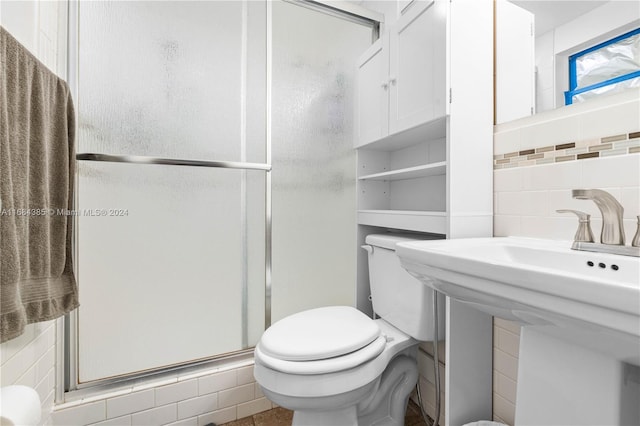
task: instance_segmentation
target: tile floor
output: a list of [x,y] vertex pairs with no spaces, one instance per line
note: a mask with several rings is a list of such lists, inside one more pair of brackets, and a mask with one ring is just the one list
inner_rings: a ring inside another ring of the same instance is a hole
[[[293,412],[282,407],[278,407],[258,414],[221,425],[222,426],[290,426],[292,420]],[[422,419],[419,407],[410,399],[405,418],[405,426],[427,426],[427,423]]]

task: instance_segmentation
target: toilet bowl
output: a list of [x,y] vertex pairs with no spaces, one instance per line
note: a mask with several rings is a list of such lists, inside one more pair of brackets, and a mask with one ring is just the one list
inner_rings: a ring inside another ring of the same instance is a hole
[[[373,234],[366,239],[369,256],[370,283],[373,308],[380,318],[373,320],[355,308],[347,306],[330,306],[303,311],[282,319],[267,329],[256,346],[254,376],[266,397],[277,404],[294,411],[293,425],[403,425],[408,398],[418,379],[416,356],[418,342],[432,339],[433,329],[429,313],[435,296],[442,305],[444,299],[412,277],[401,266],[395,252],[395,243],[413,239],[393,234]],[[444,324],[444,314],[438,324]]]

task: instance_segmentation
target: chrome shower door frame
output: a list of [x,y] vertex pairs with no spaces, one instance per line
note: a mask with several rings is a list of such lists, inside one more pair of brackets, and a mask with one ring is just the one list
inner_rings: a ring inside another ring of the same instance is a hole
[[[121,155],[112,155],[100,153],[77,153],[77,161],[94,161],[138,164],[220,168],[265,171],[265,251],[264,328],[270,327],[272,317],[271,305],[272,289],[272,176],[271,172],[272,150],[271,127],[272,113],[271,109],[272,91],[272,6],[270,0],[266,0],[266,57],[265,72],[266,80],[265,131],[265,163],[256,163],[228,161],[207,161]],[[90,394],[121,388],[124,382],[147,380],[151,376],[159,378],[174,376],[177,371],[184,372],[197,371],[207,367],[215,367],[229,363],[239,363],[250,362],[253,356],[253,349],[249,348],[220,356],[213,356],[209,359],[161,368],[148,372],[134,373],[121,377],[80,384],[78,370],[78,314],[77,310],[66,316],[58,325],[57,357],[65,362],[58,362],[56,370],[56,388],[55,399],[57,403],[80,399]],[[379,28],[384,19],[383,15],[346,2],[328,2],[308,0],[284,0],[313,10],[372,27],[372,42],[379,38]],[[74,100],[81,96],[78,85],[79,53],[79,0],[68,0],[67,32],[67,78]],[[78,233],[74,229],[74,260],[78,258]],[[247,347],[246,325],[245,321],[243,344]],[[76,172],[76,189],[80,178]],[[242,309],[247,310],[245,297]],[[75,206],[79,205],[76,191]],[[246,320],[246,312],[242,315]],[[77,222],[77,216],[73,219]],[[75,264],[77,274],[77,262]]]

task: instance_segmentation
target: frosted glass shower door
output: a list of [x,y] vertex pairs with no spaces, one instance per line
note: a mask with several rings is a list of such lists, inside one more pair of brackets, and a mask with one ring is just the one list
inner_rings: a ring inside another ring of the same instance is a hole
[[[250,247],[259,255],[245,259],[242,254],[248,238],[263,242],[264,200],[256,196],[250,206],[256,216],[248,219],[256,229],[249,235],[240,211],[241,201],[242,171],[167,166],[96,163],[82,162],[80,166],[79,198],[82,215],[79,219],[79,260],[78,277],[82,291],[79,312],[79,383],[173,365],[235,351],[248,347],[242,340],[246,320],[243,316],[243,276],[246,267],[254,270],[252,289],[254,298],[263,299],[263,268],[260,245]],[[264,186],[264,172],[253,171],[246,174],[248,186],[262,190]]]
[[355,153],[353,149],[353,121],[356,60],[372,43],[372,27],[282,1],[272,1],[272,152],[273,248],[272,297],[273,322],[296,311],[327,305],[353,305],[355,300],[356,234]]
[[[231,353],[253,346],[264,329],[266,204],[266,171],[222,168],[78,161],[77,256],[80,303],[77,320],[77,380],[80,384],[160,369]],[[266,81],[265,64],[266,3],[247,1],[179,2],[78,2],[78,152],[213,161],[265,163],[265,105]]]

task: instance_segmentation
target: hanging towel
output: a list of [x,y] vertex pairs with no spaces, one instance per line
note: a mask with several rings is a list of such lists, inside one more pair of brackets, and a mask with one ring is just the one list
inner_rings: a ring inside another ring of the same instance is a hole
[[68,85],[54,74],[4,29],[0,27],[0,295],[0,343],[21,335],[26,324],[57,318],[78,306],[77,287],[73,272],[71,251],[72,231],[72,216],[68,214],[72,207],[74,175],[74,143],[75,123],[73,106]]

